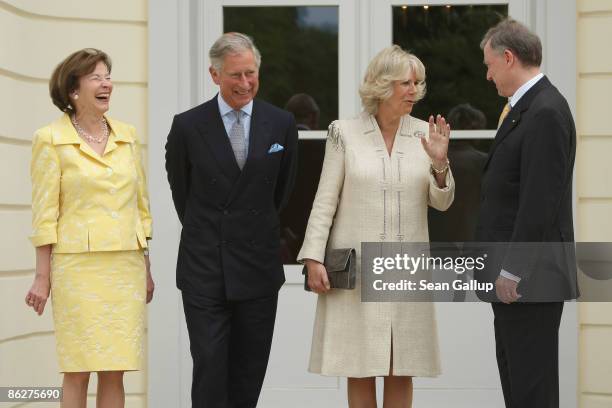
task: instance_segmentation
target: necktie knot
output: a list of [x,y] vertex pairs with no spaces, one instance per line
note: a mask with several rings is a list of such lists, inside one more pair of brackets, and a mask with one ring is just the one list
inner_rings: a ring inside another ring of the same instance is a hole
[[233,113],[236,119],[236,123],[239,124],[241,124],[242,112],[239,110],[234,110]]
[[504,107],[501,113],[498,123],[498,128],[502,126],[501,125],[511,110],[512,108],[509,102],[504,106]]

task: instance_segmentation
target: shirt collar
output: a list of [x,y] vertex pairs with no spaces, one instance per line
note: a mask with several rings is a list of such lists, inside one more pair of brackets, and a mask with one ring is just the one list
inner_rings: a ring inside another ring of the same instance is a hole
[[539,73],[520,87],[510,99],[509,102],[511,107],[514,107],[525,93],[539,81],[544,75],[543,73]]
[[[235,110],[225,102],[220,92],[217,98],[220,114],[222,117]],[[252,113],[253,105],[253,99],[239,110],[244,113],[250,117]]]

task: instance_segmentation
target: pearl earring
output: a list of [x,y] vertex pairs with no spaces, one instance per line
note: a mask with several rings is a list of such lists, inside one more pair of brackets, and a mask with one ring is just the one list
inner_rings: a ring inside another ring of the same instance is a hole
[[78,99],[79,95],[78,94],[74,94],[73,99],[76,100]]

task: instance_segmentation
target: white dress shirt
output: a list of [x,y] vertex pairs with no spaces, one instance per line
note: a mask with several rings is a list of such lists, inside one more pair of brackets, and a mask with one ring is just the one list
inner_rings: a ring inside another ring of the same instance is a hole
[[509,102],[512,108],[515,106],[525,93],[527,93],[529,89],[535,85],[544,75],[543,73],[539,73],[531,79],[525,83],[510,97]]

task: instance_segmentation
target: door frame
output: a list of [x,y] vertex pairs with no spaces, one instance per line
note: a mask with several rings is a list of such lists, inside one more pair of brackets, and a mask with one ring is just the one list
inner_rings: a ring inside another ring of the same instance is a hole
[[[212,96],[213,88],[207,73],[207,53],[211,35],[219,32],[220,15],[207,12],[210,4],[218,6],[222,0],[178,0],[171,2],[164,0],[149,0],[148,114],[148,177],[155,236],[151,244],[151,259],[156,288],[154,301],[148,306],[148,365],[147,369],[148,407],[188,407],[191,377],[183,372],[191,364],[180,294],[175,283],[175,269],[180,231],[180,224],[175,214],[164,168],[164,145],[174,115],[198,104]],[[460,0],[431,0],[423,1],[403,0],[401,4],[448,4],[509,3],[522,13],[513,16],[531,27],[542,39],[544,51],[543,69],[565,96],[574,115],[576,111],[576,3],[570,0],[513,0],[505,1],[473,0],[469,2]],[[368,0],[319,0],[316,5],[339,4],[346,11],[339,14],[340,25],[346,24],[342,18],[355,22],[353,35],[339,33],[339,62],[348,68],[339,79],[339,117],[350,117],[360,109],[356,90],[367,63],[389,33],[369,30],[377,13]],[[576,407],[578,377],[577,310],[576,303],[570,303],[565,306],[561,333],[560,356],[561,398]],[[223,5],[305,5],[306,1],[234,0]],[[389,4],[401,3],[393,0],[375,0],[379,5],[383,1]],[[288,278],[296,274],[293,266],[287,269]],[[303,137],[324,137],[320,134]]]

